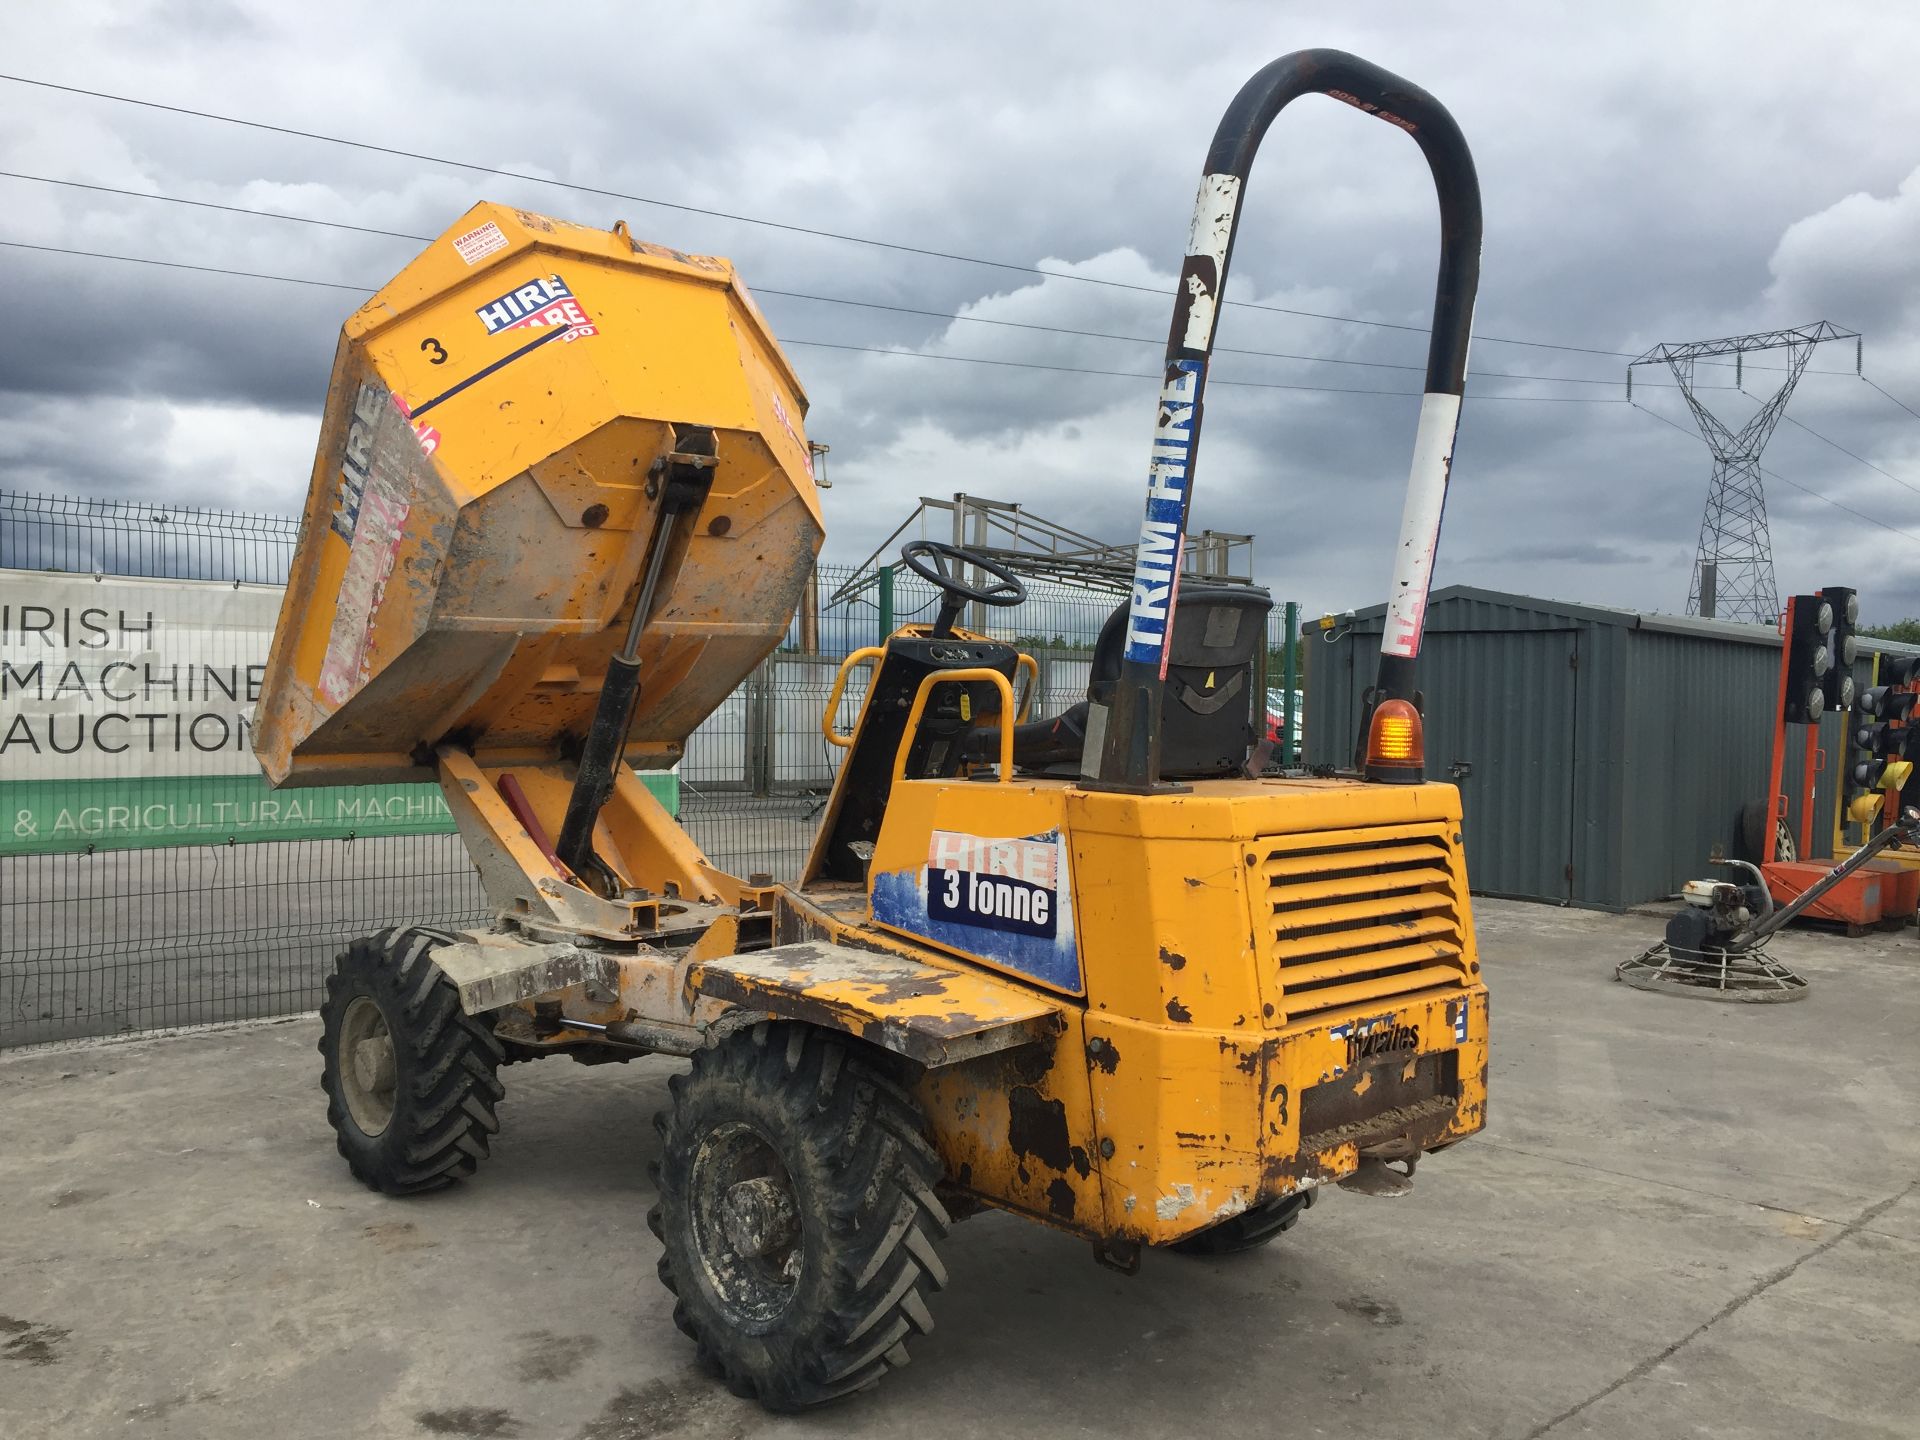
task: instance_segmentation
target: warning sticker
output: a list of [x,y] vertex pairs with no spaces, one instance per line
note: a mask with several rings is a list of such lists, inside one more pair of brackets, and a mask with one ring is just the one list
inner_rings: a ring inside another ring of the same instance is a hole
[[483,225],[454,237],[453,243],[461,258],[470,266],[507,246],[507,239],[496,222],[489,221]]
[[561,277],[554,275],[530,281],[476,309],[475,313],[489,336],[525,329],[565,328],[565,341],[598,334],[597,327]]

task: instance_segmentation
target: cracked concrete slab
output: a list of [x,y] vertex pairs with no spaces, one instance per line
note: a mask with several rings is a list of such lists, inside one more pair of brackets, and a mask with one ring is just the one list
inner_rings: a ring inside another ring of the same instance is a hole
[[1805,1003],[1749,1011],[1647,995],[1610,982],[1611,962],[1657,935],[1659,921],[1480,901],[1485,966],[1495,991],[1491,1129],[1421,1166],[1412,1195],[1392,1202],[1332,1193],[1280,1242],[1250,1256],[1206,1262],[1155,1253],[1132,1280],[1092,1266],[1084,1244],[999,1215],[963,1223],[943,1250],[953,1277],[912,1365],[873,1394],[799,1422],[768,1419],[701,1377],[653,1274],[646,1171],[671,1063],[511,1066],[495,1154],[471,1183],[412,1201],[385,1200],[350,1180],[323,1120],[313,1022],[0,1058],[0,1434],[310,1439],[340,1436],[695,1437],[830,1433],[1003,1440],[1009,1434],[1324,1433],[1466,1437],[1911,1436],[1920,1279],[1920,1091],[1920,943],[1913,933],[1858,941],[1794,934],[1780,952],[1816,980]]

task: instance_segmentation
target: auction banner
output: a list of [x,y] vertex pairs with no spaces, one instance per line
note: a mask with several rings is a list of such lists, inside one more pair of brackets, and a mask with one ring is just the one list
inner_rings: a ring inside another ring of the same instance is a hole
[[[0,855],[209,843],[447,833],[456,828],[437,786],[430,783],[271,790],[252,753],[249,736],[282,593],[280,586],[0,570]],[[669,809],[677,808],[677,776],[644,776]]]

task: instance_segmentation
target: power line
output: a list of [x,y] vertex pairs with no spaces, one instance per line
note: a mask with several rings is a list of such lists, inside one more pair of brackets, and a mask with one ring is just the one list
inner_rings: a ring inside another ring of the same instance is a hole
[[1877,391],[1916,419],[1920,419],[1920,413],[1880,386],[1869,377],[1859,376],[1868,386]]
[[[981,357],[962,356],[848,344],[782,338],[781,344],[897,357],[1047,371],[1059,373],[1159,381],[1164,377],[1148,372],[1127,372]],[[1420,398],[1422,391],[1317,386],[1283,382],[1244,381],[1209,377],[1208,385],[1332,394],[1389,396]],[[1624,404],[1624,399],[1582,396],[1473,395],[1473,400],[1512,400],[1545,403]]]
[[[1765,466],[1759,466],[1760,471],[1767,476],[1842,510],[1860,519],[1890,532],[1920,543],[1920,536],[1875,518],[1827,495],[1791,479]],[[1691,439],[1697,438],[1694,432],[1637,402],[1629,402],[1637,410],[1679,431]]]
[[[0,169],[0,177],[252,217],[427,244],[439,237],[352,224],[316,217],[253,208]],[[831,296],[753,285],[754,294],[1001,328],[1161,347],[1165,342],[1158,338],[977,316],[839,296]],[[1224,346],[1218,346],[1215,353],[1362,368],[1424,373],[1422,365]],[[1591,386],[1618,387],[1621,382],[1615,379],[1545,375],[1533,372],[1474,371],[1476,378]],[[1675,388],[1656,384],[1650,388]]]
[[[395,157],[528,183],[843,243],[1146,294],[1171,296],[1171,290],[928,248],[664,200],[467,161],[103,91],[1,73],[3,81]],[[1422,334],[1429,333],[1427,327],[1294,309],[1242,300],[1224,301],[1228,307]],[[1630,352],[1477,334],[1475,341],[1632,359]]]
[[0,247],[74,257],[137,264],[237,278],[243,278],[370,294],[368,287],[352,284],[164,260],[147,257],[137,257],[4,240],[0,240]]
[[420,235],[276,211],[271,211],[79,181],[0,169],[0,177],[123,197],[147,200],[256,218],[264,218],[380,237],[427,243],[437,237]]
[[1788,422],[1834,449],[1908,490],[1920,494],[1920,488],[1886,470],[1819,432],[1790,416],[1785,416]]
[[[0,247],[73,257],[143,265],[215,275],[349,291],[364,295],[371,295],[378,287],[131,256],[14,241],[0,240]],[[779,343],[785,346],[834,350],[959,363],[1156,381],[1163,377],[1149,372],[1126,372],[990,358],[940,354],[782,337]],[[1212,385],[1321,393],[1418,397],[1422,392],[1315,386],[1281,382],[1241,381],[1214,378]],[[1605,397],[1476,395],[1476,400],[1514,400],[1547,403],[1617,404],[1626,402]]]

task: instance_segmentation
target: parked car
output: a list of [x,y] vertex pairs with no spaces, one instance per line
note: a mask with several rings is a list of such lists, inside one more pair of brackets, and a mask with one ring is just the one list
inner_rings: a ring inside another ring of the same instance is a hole
[[[1273,687],[1266,690],[1266,738],[1277,746],[1281,744],[1283,726],[1288,712],[1285,705],[1287,693],[1284,688]],[[1304,692],[1296,687],[1292,692],[1291,710],[1293,753],[1298,756],[1304,735]]]

